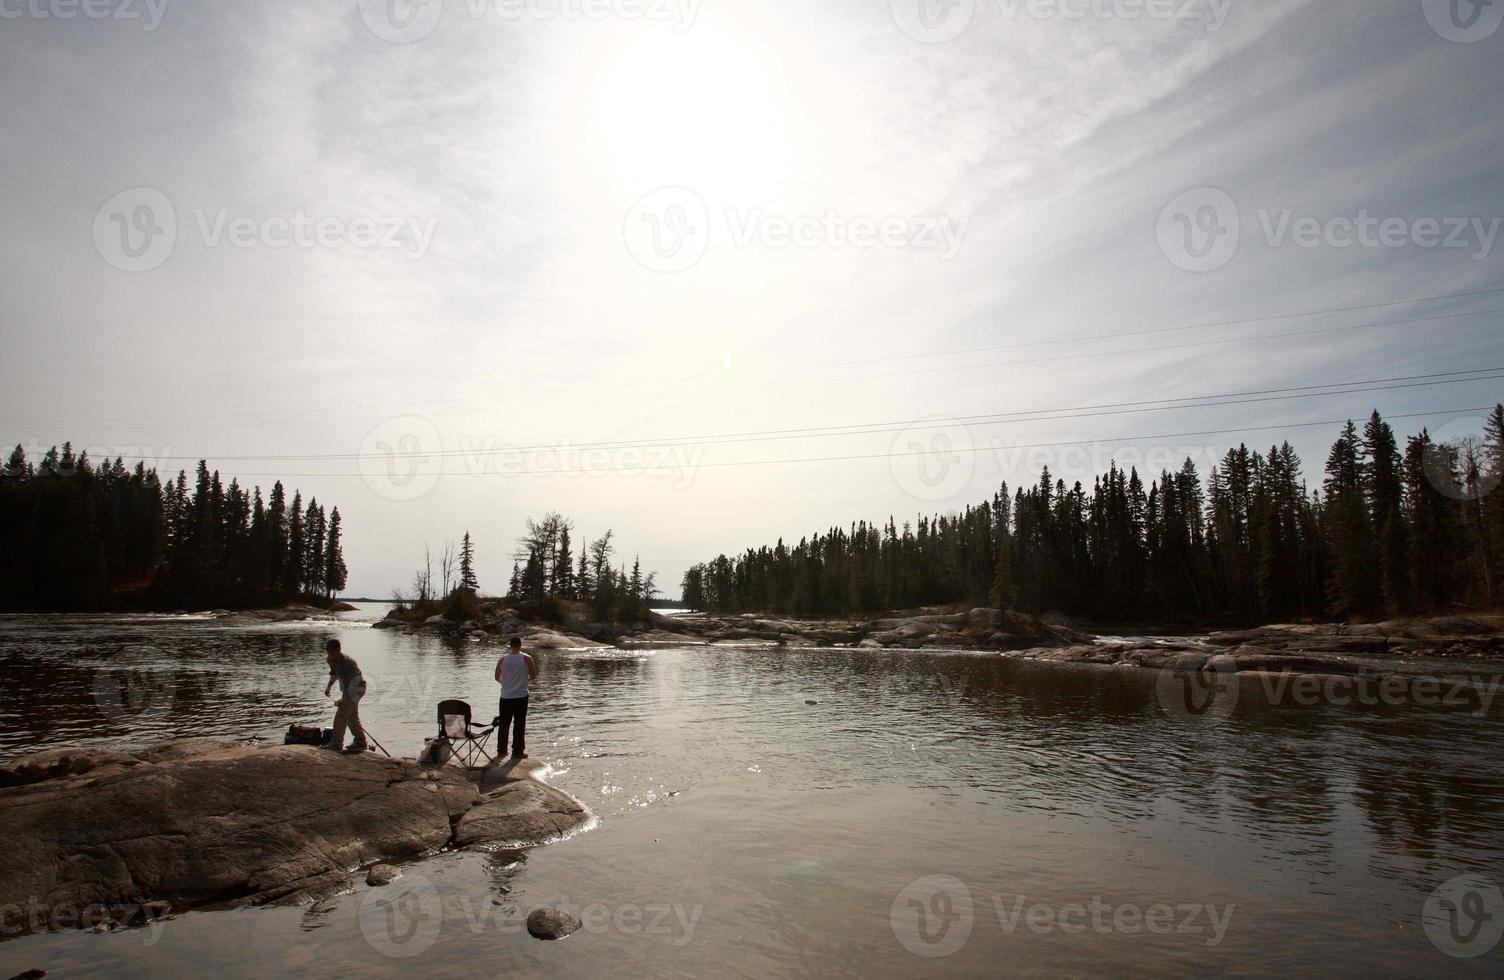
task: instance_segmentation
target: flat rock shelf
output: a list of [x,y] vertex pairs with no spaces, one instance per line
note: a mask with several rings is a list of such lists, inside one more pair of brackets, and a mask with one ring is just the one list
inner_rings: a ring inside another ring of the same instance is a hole
[[0,853],[0,909],[159,906],[166,902],[173,910],[229,903],[256,904],[297,901],[344,887],[353,871],[381,861],[413,859],[448,848],[492,844],[521,848],[560,839],[585,824],[590,816],[582,804],[538,778],[542,766],[530,761],[512,762],[478,773],[367,754],[354,756],[301,746],[249,747],[212,740],[186,740],[129,752],[100,749],[56,749],[19,759],[12,770],[47,774],[39,781],[0,790],[0,819],[14,841],[26,842]]

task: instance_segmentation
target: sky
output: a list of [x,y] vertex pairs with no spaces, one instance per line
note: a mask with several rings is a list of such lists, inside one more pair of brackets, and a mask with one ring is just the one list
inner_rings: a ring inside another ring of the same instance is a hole
[[963,507],[1051,472],[1087,485],[1114,460],[1150,476],[1192,457],[1204,476],[1229,446],[1293,442],[1314,486],[1340,420],[1381,410],[1401,433],[1466,434],[1503,394],[1504,250],[1504,6],[1448,0],[604,0],[331,0],[313,4],[153,0],[0,0],[0,442],[36,453],[62,441],[173,473],[199,460],[248,486],[281,480],[343,513],[351,594],[385,597],[408,585],[425,549],[472,533],[483,591],[503,591],[524,519],[557,510],[574,521],[576,543],[612,528],[625,562],[639,556],[672,597],[688,564],[861,520],[902,522]]

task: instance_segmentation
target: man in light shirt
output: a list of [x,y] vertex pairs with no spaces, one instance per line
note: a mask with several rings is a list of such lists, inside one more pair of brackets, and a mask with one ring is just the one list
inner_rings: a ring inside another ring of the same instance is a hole
[[497,724],[500,754],[506,754],[509,728],[511,731],[511,758],[516,759],[527,758],[525,737],[529,698],[529,684],[538,678],[538,668],[535,659],[523,652],[521,637],[513,636],[510,640],[510,651],[501,657],[496,667],[495,679],[502,686]]

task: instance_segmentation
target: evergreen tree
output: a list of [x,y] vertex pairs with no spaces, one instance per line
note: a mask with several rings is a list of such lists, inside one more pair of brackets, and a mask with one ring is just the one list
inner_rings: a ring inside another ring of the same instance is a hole
[[342,523],[340,513],[336,506],[329,515],[327,539],[324,551],[325,568],[324,577],[324,587],[328,596],[333,597],[346,588],[348,571],[342,551]]
[[553,594],[566,599],[573,599],[577,597],[572,565],[573,557],[569,523],[565,522],[560,526],[555,553],[551,560],[554,571]]
[[460,578],[459,587],[473,593],[478,593],[479,587],[474,567],[474,549],[470,533],[467,529],[462,539],[460,555]]
[[[9,546],[0,563],[0,608],[7,609],[206,608],[275,602],[291,596],[281,591],[284,574],[272,575],[273,567],[286,570],[286,555],[270,547],[274,515],[285,517],[285,500],[279,484],[273,495],[274,508],[265,507],[259,488],[247,492],[236,479],[227,485],[200,460],[190,485],[186,471],[165,483],[142,463],[128,470],[121,458],[97,462],[66,444],[45,453],[34,465],[20,447],[10,453],[0,477],[0,536]],[[312,504],[300,523],[323,527],[322,508]],[[300,566],[298,578],[307,579],[307,571]]]

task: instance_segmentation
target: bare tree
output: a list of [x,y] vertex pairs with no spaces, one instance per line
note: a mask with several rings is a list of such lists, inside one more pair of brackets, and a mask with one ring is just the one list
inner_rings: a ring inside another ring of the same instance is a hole
[[425,604],[431,601],[433,597],[433,583],[431,553],[429,547],[425,545],[425,559],[423,568],[415,573],[412,586],[414,594],[414,600],[416,604]]
[[453,541],[446,541],[440,559],[441,584],[442,586],[441,597],[447,597],[451,595],[458,565],[458,557]]

